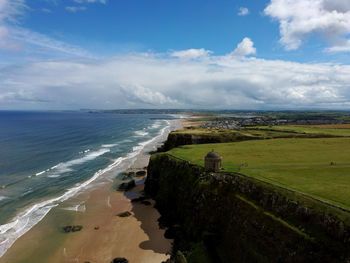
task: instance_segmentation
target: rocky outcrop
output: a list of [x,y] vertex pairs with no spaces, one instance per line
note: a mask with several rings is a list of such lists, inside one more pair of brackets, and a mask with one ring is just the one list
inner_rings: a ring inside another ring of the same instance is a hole
[[130,217],[132,215],[129,211],[125,211],[125,212],[118,213],[117,216],[120,217],[124,218],[125,217]]
[[121,183],[118,188],[119,191],[128,191],[135,187],[136,185],[135,181],[136,180],[132,179],[126,182]]
[[125,258],[116,258],[112,260],[111,263],[128,263],[129,261]]
[[83,226],[79,225],[72,225],[74,226],[69,225],[68,226],[64,226],[62,229],[64,233],[77,232],[81,231],[83,228]]
[[340,209],[318,201],[306,196],[238,174],[225,173],[211,174],[206,173],[202,168],[175,158],[167,154],[158,154],[152,156],[148,170],[148,176],[145,187],[146,193],[152,196],[156,201],[156,206],[168,226],[175,227],[176,231],[172,230],[171,234],[175,235],[174,252],[181,250],[187,258],[193,257],[192,248],[193,244],[203,243],[205,248],[202,253],[208,254],[209,262],[348,262],[350,253],[350,232],[349,213]]

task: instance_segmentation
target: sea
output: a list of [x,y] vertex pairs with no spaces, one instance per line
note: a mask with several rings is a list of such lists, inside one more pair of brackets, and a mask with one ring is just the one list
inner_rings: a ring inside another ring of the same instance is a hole
[[125,114],[96,112],[36,112],[0,111],[0,258],[11,245],[22,235],[43,219],[52,208],[82,191],[107,172],[120,166],[137,155],[149,144],[164,133],[169,132],[171,119],[175,116],[159,114]]

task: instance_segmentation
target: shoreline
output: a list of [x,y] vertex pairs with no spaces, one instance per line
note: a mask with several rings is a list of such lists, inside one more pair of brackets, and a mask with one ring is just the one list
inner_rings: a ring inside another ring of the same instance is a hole
[[[133,204],[126,194],[116,191],[112,188],[116,170],[120,172],[130,167],[135,169],[142,168],[148,165],[149,156],[148,152],[164,141],[170,131],[181,127],[181,119],[177,119],[170,122],[158,136],[135,147],[141,147],[134,156],[129,156],[131,161],[128,167],[112,167],[97,177],[95,182],[50,210],[42,220],[19,238],[15,242],[0,259],[0,262],[41,262],[109,262],[116,257],[123,257],[128,258],[130,262],[153,262],[166,260],[171,247],[171,241],[164,239],[164,231],[159,228],[157,220],[159,216],[158,212],[151,206],[147,206],[140,204]],[[62,233],[61,229],[63,225],[79,225],[83,225],[83,230],[77,233]],[[142,179],[135,188],[127,193],[134,197],[139,195],[143,188]],[[118,218],[116,214],[131,210],[132,216],[125,218]]]

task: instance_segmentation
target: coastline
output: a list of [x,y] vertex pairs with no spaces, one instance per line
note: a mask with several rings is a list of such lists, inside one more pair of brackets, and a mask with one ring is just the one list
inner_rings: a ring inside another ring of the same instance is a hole
[[[164,238],[164,230],[159,229],[158,222],[159,214],[153,207],[131,202],[130,198],[139,195],[143,188],[143,180],[139,179],[135,188],[125,194],[114,190],[112,186],[116,172],[113,168],[104,172],[93,184],[88,186],[82,191],[51,209],[43,219],[15,242],[0,259],[0,263],[7,262],[15,263],[20,262],[108,262],[117,257],[125,257],[131,262],[161,262],[167,259],[171,248],[171,241]],[[149,156],[148,152],[167,138],[168,130],[161,135],[156,137],[142,145],[140,151],[132,158],[131,167],[135,169],[143,168],[148,165]],[[82,231],[74,233],[63,233],[62,227],[66,225],[83,225]],[[169,131],[181,127],[181,120],[178,119],[170,122]],[[117,214],[126,211],[130,211],[132,216],[124,218],[118,217]],[[117,167],[119,172],[130,167]]]

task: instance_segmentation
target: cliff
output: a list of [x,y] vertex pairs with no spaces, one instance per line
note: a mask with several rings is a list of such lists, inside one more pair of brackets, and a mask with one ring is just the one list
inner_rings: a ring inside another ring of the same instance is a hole
[[174,259],[178,258],[177,262],[239,262],[349,262],[350,246],[350,225],[348,212],[313,199],[309,197],[235,173],[225,173],[211,174],[204,172],[202,168],[164,153],[152,155],[148,169],[148,175],[144,190],[156,200],[156,205],[162,215],[161,222],[166,224],[169,228],[168,235],[175,237],[174,248]]
[[175,131],[170,133],[167,140],[164,144],[159,151],[164,152],[176,147],[185,145],[198,144],[224,143],[229,142],[235,142],[251,140],[273,139],[276,138],[325,138],[338,137],[332,134],[312,133],[308,133],[300,131],[286,130],[277,130],[266,128],[254,128],[237,130],[217,129],[208,129],[194,128],[190,128],[185,130]]
[[262,139],[261,137],[255,136],[239,133],[241,132],[233,131],[222,130],[214,132],[215,131],[205,132],[197,132],[199,131],[188,129],[190,130],[180,131],[181,132],[176,131],[170,133],[167,140],[162,147],[161,151],[167,151],[173,148],[184,145],[199,144],[217,143],[232,142],[257,139]]

